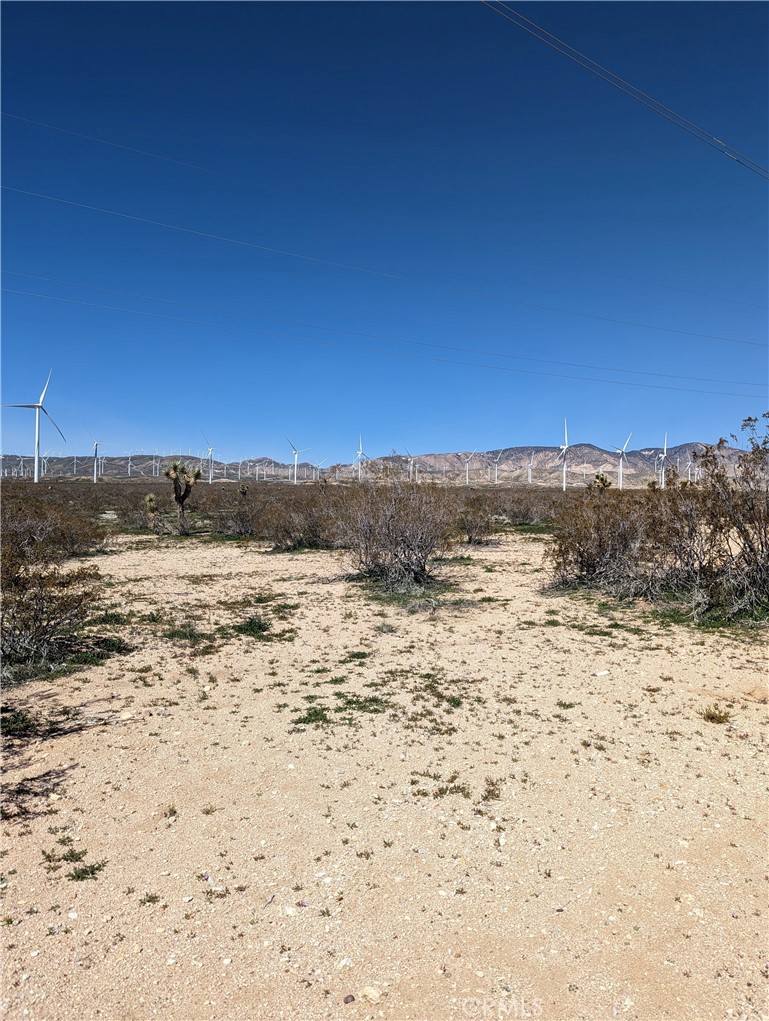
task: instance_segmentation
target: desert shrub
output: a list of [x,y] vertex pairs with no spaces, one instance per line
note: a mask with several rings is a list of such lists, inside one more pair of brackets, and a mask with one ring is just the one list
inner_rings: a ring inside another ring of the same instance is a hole
[[[643,596],[651,600],[675,599],[686,601],[693,616],[760,619],[769,617],[769,432],[758,436],[758,420],[750,418],[744,424],[749,447],[739,455],[733,476],[729,475],[720,453],[726,441],[706,448],[699,458],[702,480],[695,485],[674,480],[662,491],[658,486],[641,492],[594,490],[574,495],[556,514],[556,536],[549,553],[555,579],[560,584],[596,586],[618,597]],[[769,412],[763,419],[769,424]]]
[[481,491],[475,491],[465,498],[458,509],[457,520],[458,528],[468,544],[480,544],[487,543],[497,527],[493,505],[488,493]]
[[87,554],[103,547],[107,536],[93,514],[73,506],[58,506],[35,495],[28,486],[4,487],[0,520],[2,524],[2,548],[5,556],[14,556],[24,563],[41,563],[57,561],[63,558]]
[[62,656],[77,631],[86,624],[97,597],[98,572],[94,567],[65,570],[61,566],[67,558],[99,549],[105,540],[103,532],[88,514],[47,503],[25,487],[6,493],[2,508],[2,543],[0,547],[0,578],[3,594],[3,611],[0,635],[4,677],[11,678],[17,664],[47,663]]
[[336,523],[336,544],[346,549],[352,564],[358,574],[382,583],[387,590],[405,590],[427,584],[431,579],[431,560],[446,553],[456,535],[455,516],[443,490],[430,484],[394,483],[374,486],[365,485],[349,490],[338,508]]
[[261,527],[263,533],[273,544],[274,550],[282,552],[301,549],[318,549],[331,548],[335,545],[336,525],[340,506],[344,506],[349,490],[333,490],[323,482],[306,487],[282,486],[279,493],[270,493],[270,499],[265,502]]
[[97,583],[98,573],[95,568],[81,568],[67,572],[55,567],[49,570],[24,570],[16,577],[15,584],[4,591],[4,610],[0,632],[5,676],[12,676],[12,667],[17,664],[45,663],[64,658],[76,634],[85,624],[98,597]]

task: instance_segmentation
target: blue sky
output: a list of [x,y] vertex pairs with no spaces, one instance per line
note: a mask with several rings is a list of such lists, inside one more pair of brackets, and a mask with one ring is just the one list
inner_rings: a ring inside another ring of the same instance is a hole
[[[100,438],[104,453],[203,448],[205,432],[220,457],[289,457],[286,434],[313,459],[351,461],[361,430],[368,455],[559,444],[565,415],[572,442],[619,443],[633,430],[632,448],[717,438],[767,408],[767,189],[764,181],[626,97],[478,3],[68,3],[4,4],[3,403],[35,401],[52,367],[47,406],[69,440],[44,427],[42,449],[79,454]],[[767,157],[767,6],[759,3],[607,3],[524,3],[515,9],[765,166]],[[3,412],[3,450],[32,452],[32,412]]]

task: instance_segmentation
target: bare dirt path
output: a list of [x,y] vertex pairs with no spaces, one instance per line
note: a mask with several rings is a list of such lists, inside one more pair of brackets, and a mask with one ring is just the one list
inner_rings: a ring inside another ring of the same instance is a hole
[[[9,1017],[43,1019],[179,1019],[356,1018],[734,1019],[766,1017],[766,656],[760,643],[651,622],[638,611],[618,611],[596,600],[543,593],[542,541],[513,535],[444,567],[454,587],[418,604],[374,601],[331,553],[268,555],[255,546],[122,538],[101,562],[119,634],[133,650],[70,676],[26,685],[12,694],[13,702],[61,721],[59,735],[6,750],[3,886],[4,1007]],[[700,715],[716,702],[731,715],[719,724]],[[243,635],[230,628],[252,618]]]

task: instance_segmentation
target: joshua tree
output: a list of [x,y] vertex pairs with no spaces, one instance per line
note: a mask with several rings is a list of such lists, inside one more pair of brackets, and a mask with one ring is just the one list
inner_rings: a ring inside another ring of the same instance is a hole
[[164,475],[172,481],[174,489],[174,499],[177,505],[180,534],[187,534],[184,506],[186,501],[190,495],[194,485],[200,478],[202,473],[199,468],[189,471],[187,466],[178,462],[174,462],[164,471]]
[[157,519],[156,517],[158,508],[157,505],[157,499],[154,493],[150,493],[145,496],[144,505],[145,503],[145,511],[149,525],[154,530],[156,529]]
[[588,488],[603,490],[607,489],[613,484],[603,472],[599,472],[595,474],[594,478],[589,485]]

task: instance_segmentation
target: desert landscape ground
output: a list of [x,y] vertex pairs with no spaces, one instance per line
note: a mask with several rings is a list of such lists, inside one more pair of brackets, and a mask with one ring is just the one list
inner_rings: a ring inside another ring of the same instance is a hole
[[47,736],[6,741],[3,867],[4,1010],[9,1018],[207,1019],[342,1018],[748,1019],[766,1017],[766,649],[754,632],[667,624],[644,608],[549,589],[542,534],[518,528],[483,546],[459,548],[439,568],[445,586],[420,596],[385,596],[350,578],[344,558],[333,550],[275,554],[263,543],[119,534],[97,559],[108,588],[101,632],[121,637],[130,651],[65,676],[38,679],[13,688],[12,707],[53,722]]

